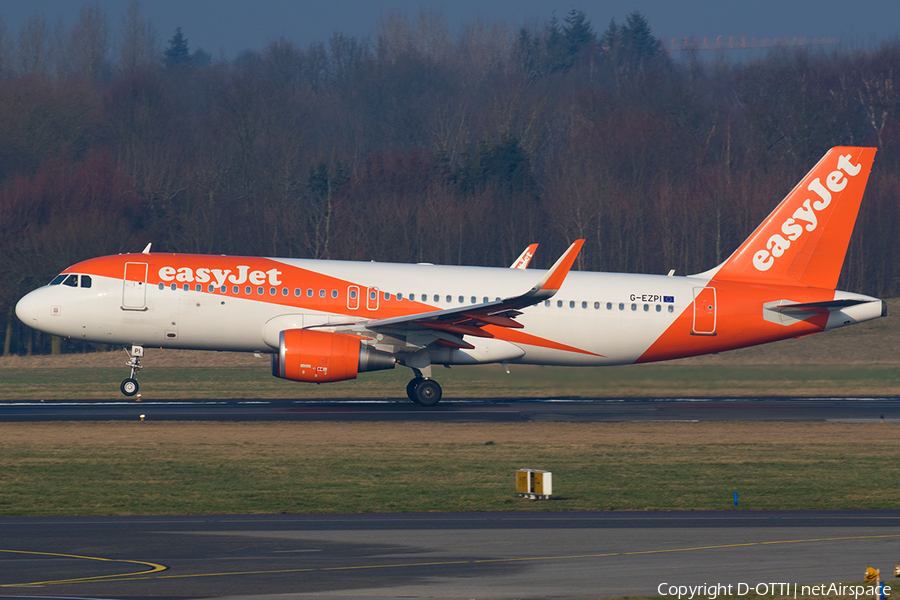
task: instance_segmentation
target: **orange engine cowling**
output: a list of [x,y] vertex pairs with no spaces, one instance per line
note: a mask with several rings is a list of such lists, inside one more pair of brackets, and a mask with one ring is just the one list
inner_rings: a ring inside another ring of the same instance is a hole
[[373,349],[361,343],[360,338],[344,334],[304,329],[291,329],[280,332],[279,352],[272,357],[272,373],[276,377],[297,381],[321,383],[354,379],[359,372],[380,370],[394,368],[395,360],[391,354]]

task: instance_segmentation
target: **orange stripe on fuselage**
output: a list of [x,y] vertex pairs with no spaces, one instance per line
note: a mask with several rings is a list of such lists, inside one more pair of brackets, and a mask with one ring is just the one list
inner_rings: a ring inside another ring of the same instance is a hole
[[526,333],[520,329],[511,329],[492,325],[484,326],[484,329],[490,332],[495,338],[516,344],[527,345],[544,348],[594,356],[603,357],[603,355],[536,336]]
[[[148,263],[148,285],[157,286],[162,282],[168,290],[173,282],[179,291],[187,283],[191,292],[243,299],[328,313],[346,315],[350,318],[369,319],[386,318],[431,312],[435,307],[416,301],[400,300],[392,293],[389,300],[384,299],[385,290],[379,290],[378,309],[368,309],[367,298],[369,287],[267,258],[250,257],[177,254],[127,254],[90,259],[67,268],[64,273],[77,273],[122,279],[126,263]],[[356,309],[348,308],[349,287],[357,287]],[[225,275],[225,291],[218,285]],[[313,289],[313,297],[307,296],[307,289]],[[197,284],[201,284],[201,292],[194,291]],[[325,290],[325,297],[320,297],[320,290]],[[332,297],[332,291],[337,291],[337,298]],[[296,288],[300,290],[300,296],[295,295]],[[239,288],[236,294],[233,290],[235,285]],[[257,278],[249,280],[255,272]],[[251,294],[245,293],[249,285]],[[211,284],[214,291],[208,291]],[[264,293],[257,293],[260,287]]]
[[834,290],[792,286],[756,285],[730,281],[717,281],[713,279],[706,287],[716,288],[716,336],[692,335],[694,320],[694,307],[692,302],[667,329],[641,356],[635,363],[652,362],[719,352],[817,333],[824,330],[828,320],[828,313],[811,313],[808,319],[789,325],[784,325],[763,319],[763,305],[768,302],[786,300],[802,303],[834,300]]
[[[332,314],[348,315],[348,319],[381,319],[433,312],[435,307],[418,301],[396,300],[396,294],[386,290],[379,290],[379,308],[371,311],[367,306],[368,288],[363,285],[270,259],[258,257],[175,254],[154,253],[150,254],[127,254],[102,257],[84,261],[66,269],[63,273],[76,273],[123,279],[126,263],[148,263],[148,285],[157,286],[163,282],[168,290],[173,282],[180,291],[186,282],[194,292],[197,282],[201,284],[201,293],[225,297],[240,298]],[[498,338],[509,342],[594,356],[602,356],[588,351],[505,327],[489,325],[482,328]],[[260,284],[244,281],[236,284],[226,278],[243,272],[249,277],[253,272],[266,279]],[[348,289],[352,286],[358,288],[358,309],[348,309]],[[209,281],[198,281],[199,269],[218,270],[218,275],[211,272]],[[225,293],[218,284],[222,275],[226,276]],[[273,285],[270,274],[273,269],[277,272],[275,280],[280,283]],[[313,289],[313,298],[306,295],[308,289]],[[299,297],[294,295],[295,288],[302,290]],[[390,300],[384,300],[384,292],[390,293]],[[251,286],[251,294],[244,293],[247,286]],[[325,290],[325,298],[319,296],[319,290]],[[332,298],[332,289],[337,291],[337,298]],[[232,291],[235,284],[239,288],[236,294]],[[263,295],[257,293],[259,287],[263,287]],[[209,292],[209,285],[214,285],[214,292]]]

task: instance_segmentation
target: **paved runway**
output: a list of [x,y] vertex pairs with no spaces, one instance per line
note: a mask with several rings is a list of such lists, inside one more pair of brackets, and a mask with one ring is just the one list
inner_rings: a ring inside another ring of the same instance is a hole
[[900,511],[737,511],[729,512],[629,512],[227,516],[210,517],[0,518],[0,598],[276,598],[373,598],[598,598],[622,595],[658,595],[661,584],[671,585],[804,584],[861,580],[864,567],[874,566],[887,575],[900,559]]
[[635,399],[456,399],[442,402],[435,407],[425,408],[400,400],[362,400],[299,401],[281,400],[208,401],[40,401],[0,402],[0,421],[91,420],[133,420],[143,415],[153,420],[238,421],[278,420],[325,421],[420,421],[443,422],[512,422],[545,421],[573,422],[731,420],[762,421],[857,421],[900,421],[900,398],[774,398],[753,399],[692,398],[680,399],[639,398]]

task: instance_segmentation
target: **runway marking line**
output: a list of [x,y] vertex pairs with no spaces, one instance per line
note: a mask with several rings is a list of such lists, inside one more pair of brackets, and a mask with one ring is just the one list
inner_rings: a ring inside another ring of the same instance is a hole
[[106,562],[115,562],[146,565],[151,569],[134,573],[92,576],[88,577],[15,584],[0,584],[0,587],[49,585],[55,584],[96,582],[106,580],[113,581],[120,580],[112,578],[128,578],[147,575],[167,570],[167,566],[149,562],[125,559],[115,559],[109,558],[45,552],[14,550],[0,549],[2,553],[37,555],[59,557]]
[[100,576],[63,580],[0,585],[0,587],[74,583],[109,582],[210,577],[267,574],[273,574],[380,569],[491,563],[564,560],[670,553],[769,545],[807,543],[834,541],[872,540],[877,539],[900,538],[900,534],[878,535],[767,541],[668,549],[578,555],[489,559],[390,564],[384,565],[367,565],[332,567],[227,572],[162,575],[151,577],[147,575],[167,569],[168,567],[148,562],[35,552],[0,550],[0,552],[18,552],[28,554],[39,554],[118,562],[128,562],[153,566],[154,570],[131,574]]

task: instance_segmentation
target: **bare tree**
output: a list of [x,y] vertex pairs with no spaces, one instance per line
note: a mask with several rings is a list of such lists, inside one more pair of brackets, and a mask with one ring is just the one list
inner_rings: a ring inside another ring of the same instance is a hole
[[4,19],[0,16],[0,78],[10,77],[14,70],[14,45],[12,37],[8,30]]
[[20,28],[18,44],[18,71],[23,75],[45,74],[48,72],[49,58],[50,28],[44,15],[38,11],[27,18]]
[[129,0],[126,10],[122,17],[122,30],[119,51],[120,66],[125,72],[139,67],[156,63],[161,53],[158,35],[150,20],[142,15],[142,0]]
[[98,77],[109,50],[109,27],[106,13],[97,0],[82,6],[78,19],[71,32],[71,48],[73,67],[77,75],[94,79]]

